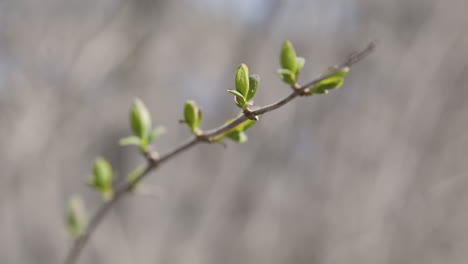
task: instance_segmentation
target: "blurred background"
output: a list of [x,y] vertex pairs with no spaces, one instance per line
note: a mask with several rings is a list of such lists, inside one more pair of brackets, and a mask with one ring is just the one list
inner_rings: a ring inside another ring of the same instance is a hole
[[210,130],[239,113],[226,89],[233,89],[236,66],[243,62],[262,78],[255,104],[261,107],[288,95],[289,89],[276,75],[281,44],[285,39],[293,42],[299,55],[308,59],[299,80],[305,83],[375,38],[379,45],[372,55],[352,68],[343,88],[325,95],[299,99],[262,118],[248,133],[249,140],[246,144],[201,145],[175,158],[145,180],[146,187],[158,191],[145,195],[129,195],[113,209],[86,246],[78,263],[157,263],[166,264],[269,263],[320,264],[377,263],[467,263],[468,243],[468,102],[468,2],[464,0],[331,0],[274,1],[260,0],[217,1],[213,0],[42,0],[0,0],[0,263],[62,263],[71,242],[63,226],[66,202],[73,193],[82,195],[91,216],[102,199],[84,184],[94,158],[101,155],[110,160],[118,176],[122,177],[143,161],[134,147],[119,148],[118,139],[131,133],[128,124],[128,109],[134,97],[142,98],[152,113],[154,125],[164,125],[168,130],[154,145],[162,154],[190,136],[187,127],[178,123],[186,99],[196,100],[203,112],[202,127]]

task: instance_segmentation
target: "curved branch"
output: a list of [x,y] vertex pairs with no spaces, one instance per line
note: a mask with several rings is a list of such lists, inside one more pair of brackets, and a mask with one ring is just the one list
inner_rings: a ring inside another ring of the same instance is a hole
[[[84,234],[75,240],[66,257],[65,264],[75,264],[83,249],[98,226],[102,221],[112,207],[126,194],[132,191],[135,186],[163,163],[169,160],[199,143],[206,142],[210,143],[212,138],[226,132],[240,124],[248,119],[245,113],[232,121],[215,129],[209,130],[201,134],[186,141],[164,155],[158,157],[152,153],[146,153],[148,163],[143,172],[132,182],[126,182],[117,188],[112,199],[102,204],[97,210],[89,222],[88,226]],[[292,93],[277,102],[248,113],[255,116],[264,114],[277,109],[285,105],[298,96],[306,95],[303,92],[308,88],[325,79],[344,67],[348,67],[360,61],[372,52],[375,47],[375,42],[371,42],[365,49],[348,57],[345,62],[337,66],[337,70],[321,76],[304,85],[294,89]]]

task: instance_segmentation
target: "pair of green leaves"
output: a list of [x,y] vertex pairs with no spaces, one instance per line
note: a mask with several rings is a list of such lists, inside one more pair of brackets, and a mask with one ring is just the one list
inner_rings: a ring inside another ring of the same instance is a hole
[[[248,129],[256,123],[256,121],[252,120],[247,120],[230,130],[216,137],[215,136],[214,142],[218,142],[224,139],[224,138],[228,138],[234,141],[239,143],[243,143],[247,141],[249,139],[248,138],[245,132]],[[229,123],[233,120],[229,120],[225,123]]]
[[347,74],[349,71],[349,67],[345,67],[339,70],[335,67],[331,67],[323,74],[326,75],[332,73],[331,75],[315,84],[311,90],[310,88],[309,94],[326,94],[330,90],[336,89],[340,87],[344,82],[344,78]]
[[296,53],[292,44],[290,41],[287,41],[283,44],[280,56],[280,63],[282,68],[277,71],[283,81],[291,85],[292,86],[296,86],[297,77],[302,69],[305,63],[305,59],[301,57],[297,57]]
[[259,75],[253,75],[249,76],[249,71],[247,65],[241,64],[238,68],[236,74],[235,80],[235,84],[236,90],[228,90],[231,94],[235,95],[235,103],[239,108],[244,109],[248,106],[249,101],[251,101],[255,95],[257,90],[260,79]]
[[164,132],[164,128],[160,127],[152,128],[151,120],[151,116],[146,106],[141,100],[137,98],[133,103],[130,112],[130,124],[133,131],[135,135],[130,136],[120,139],[119,143],[121,146],[134,145],[139,146],[141,151],[146,151],[150,143]]
[[197,104],[193,101],[188,101],[185,103],[184,110],[184,120],[182,120],[182,122],[187,124],[187,125],[190,129],[191,133],[195,135],[199,135],[201,132],[199,128],[200,122],[201,124],[202,115],[201,111]]
[[93,164],[92,171],[93,173],[87,182],[88,185],[99,192],[105,200],[111,200],[113,196],[113,186],[112,188],[113,180],[113,175],[112,168],[108,161],[101,157],[95,159]]
[[80,196],[75,195],[70,198],[66,212],[65,218],[67,230],[71,237],[75,239],[79,237],[84,234],[87,226],[86,221],[87,223],[86,211],[84,203]]

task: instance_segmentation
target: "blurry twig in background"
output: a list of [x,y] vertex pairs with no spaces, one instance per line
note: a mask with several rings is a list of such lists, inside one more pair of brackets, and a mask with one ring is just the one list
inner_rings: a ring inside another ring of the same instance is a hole
[[116,188],[115,192],[112,198],[105,202],[101,206],[92,217],[84,233],[75,240],[66,257],[64,264],[74,264],[77,260],[86,244],[98,226],[113,206],[126,194],[132,191],[134,187],[153,171],[157,169],[161,164],[169,160],[179,154],[200,143],[213,143],[215,137],[220,135],[236,127],[240,124],[249,119],[253,119],[259,116],[284,106],[298,96],[306,96],[312,94],[308,94],[309,88],[335,74],[339,71],[356,63],[363,59],[373,51],[375,47],[375,42],[371,42],[366,48],[359,52],[350,55],[345,62],[337,66],[332,70],[308,83],[302,86],[296,85],[290,95],[282,99],[277,102],[254,111],[244,110],[243,114],[230,122],[217,128],[201,133],[178,146],[164,155],[159,156],[156,152],[149,151],[145,152],[145,156],[147,164],[143,171],[133,180],[122,185]]

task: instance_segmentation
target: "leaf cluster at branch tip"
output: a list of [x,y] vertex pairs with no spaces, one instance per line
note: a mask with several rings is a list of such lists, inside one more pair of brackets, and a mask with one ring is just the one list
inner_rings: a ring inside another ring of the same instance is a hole
[[113,195],[113,190],[112,186],[113,182],[113,175],[112,168],[109,162],[101,157],[95,159],[93,166],[93,173],[87,182],[89,186],[101,193],[102,197],[106,200],[112,199]]
[[281,69],[278,69],[278,73],[283,81],[289,84],[294,87],[296,86],[297,78],[305,63],[305,59],[301,57],[297,57],[294,47],[290,41],[284,41],[281,51],[280,58]]
[[130,124],[133,131],[134,135],[129,136],[119,139],[119,145],[122,146],[135,145],[139,147],[142,152],[146,151],[148,146],[158,137],[165,132],[164,127],[151,128],[151,116],[146,106],[140,99],[136,98],[133,103],[130,110]]
[[236,90],[229,90],[227,91],[235,96],[234,100],[236,104],[239,108],[244,109],[248,106],[250,100],[252,100],[256,93],[260,79],[259,75],[253,75],[249,76],[249,70],[246,64],[241,64],[238,68],[236,73],[235,80],[235,86]]

